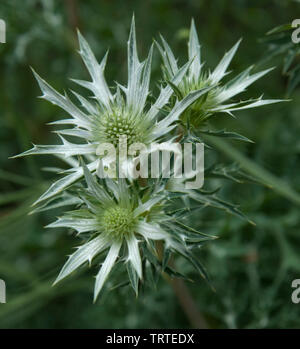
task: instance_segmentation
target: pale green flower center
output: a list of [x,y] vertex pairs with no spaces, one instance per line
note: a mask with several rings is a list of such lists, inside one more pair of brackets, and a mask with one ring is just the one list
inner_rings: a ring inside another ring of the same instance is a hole
[[92,131],[93,137],[93,141],[101,143],[110,143],[117,147],[118,147],[121,138],[123,144],[126,136],[127,147],[135,143],[147,143],[147,139],[151,130],[151,124],[147,118],[143,113],[138,114],[117,106],[113,106],[111,110],[99,115],[95,116]]
[[[186,121],[186,117],[190,117],[190,112],[192,117],[190,121],[195,127],[201,127],[202,125],[211,113],[210,110],[218,106],[219,104],[217,97],[221,89],[219,86],[217,86],[211,90],[205,95],[201,97],[196,101],[181,115],[181,119]],[[180,84],[179,88],[183,96],[187,96],[190,92],[211,86],[211,82],[205,76],[196,81],[191,81],[187,78]]]
[[119,207],[109,207],[104,213],[101,220],[102,225],[105,233],[109,235],[114,238],[122,238],[123,236],[132,232],[135,224],[135,220],[132,212],[130,209]]
[[117,145],[121,136],[126,136],[127,138],[127,144],[130,145],[133,143],[141,141],[140,140],[140,135],[138,135],[138,128],[133,121],[127,118],[117,117],[109,119],[105,124],[104,123],[106,137],[109,142],[115,145]]

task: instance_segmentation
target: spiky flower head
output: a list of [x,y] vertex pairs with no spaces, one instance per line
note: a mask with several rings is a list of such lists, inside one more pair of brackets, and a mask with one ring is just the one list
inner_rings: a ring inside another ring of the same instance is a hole
[[232,115],[232,113],[238,110],[253,108],[268,104],[283,101],[274,99],[263,100],[262,97],[236,102],[224,103],[246,90],[246,88],[273,69],[271,68],[251,75],[252,66],[225,83],[222,82],[223,78],[229,73],[227,70],[240,44],[241,39],[225,54],[215,69],[211,72],[203,69],[204,64],[201,60],[201,49],[194,22],[192,19],[188,45],[188,56],[191,63],[187,73],[177,87],[172,84],[172,78],[177,74],[179,67],[174,55],[166,40],[161,35],[162,46],[158,43],[156,43],[162,57],[164,66],[164,72],[166,80],[170,81],[170,85],[179,99],[183,98],[188,94],[196,90],[211,87],[210,90],[190,106],[186,112],[182,113],[181,117],[184,121],[188,121],[195,127],[202,127],[205,122],[212,116],[217,113],[223,112]]
[[[43,93],[41,97],[60,107],[72,117],[51,123],[54,124],[66,124],[74,127],[57,131],[62,141],[62,145],[36,145],[31,149],[17,156],[22,156],[36,154],[53,154],[63,158],[71,166],[70,173],[56,182],[38,199],[36,203],[52,197],[83,176],[83,169],[79,166],[76,156],[82,155],[89,161],[88,168],[94,172],[99,165],[100,157],[95,155],[98,146],[104,143],[110,143],[116,146],[120,137],[126,136],[128,145],[137,142],[147,145],[165,136],[169,136],[169,132],[175,127],[174,123],[189,106],[209,90],[209,88],[193,91],[180,101],[176,102],[174,106],[162,120],[158,121],[161,110],[168,102],[173,93],[171,86],[161,87],[160,93],[154,103],[148,107],[150,77],[153,45],[146,60],[142,62],[139,61],[136,44],[135,23],[133,18],[128,43],[128,82],[126,87],[116,83],[115,93],[111,93],[104,76],[107,53],[99,65],[87,42],[78,31],[78,36],[81,56],[93,81],[73,80],[80,85],[90,90],[94,101],[88,100],[77,93],[73,92],[81,104],[81,109],[76,106],[66,94],[62,95],[55,90],[34,71],[35,76]],[[177,70],[171,80],[172,84],[176,86],[180,83],[188,69],[190,61],[181,68]],[[63,136],[72,136],[80,139],[80,143],[72,143]]]
[[[161,88],[158,96],[151,105],[149,98],[150,75],[153,47],[151,47],[147,59],[141,63],[138,58],[136,44],[134,19],[133,18],[128,43],[128,81],[126,87],[117,83],[113,91],[109,88],[104,76],[107,53],[99,65],[85,38],[78,32],[80,54],[93,81],[73,80],[78,84],[90,90],[93,95],[91,101],[74,92],[81,105],[79,109],[67,95],[61,95],[34,72],[43,94],[43,98],[60,107],[72,117],[53,124],[71,125],[71,128],[57,131],[62,141],[62,145],[38,145],[18,156],[34,154],[53,154],[63,159],[70,166],[69,170],[61,171],[65,176],[54,183],[36,202],[45,201],[36,211],[72,204],[76,204],[76,209],[65,214],[48,227],[62,227],[74,229],[83,240],[81,246],[71,255],[61,271],[56,281],[60,281],[85,263],[91,264],[95,258],[103,262],[96,277],[94,300],[96,300],[115,263],[125,262],[130,282],[136,293],[147,277],[147,270],[154,271],[157,276],[165,272],[172,276],[183,276],[171,268],[169,261],[170,255],[176,251],[193,264],[202,276],[206,277],[205,271],[192,251],[214,237],[205,235],[186,225],[185,220],[195,208],[212,206],[242,217],[242,213],[234,206],[220,199],[212,192],[208,192],[201,189],[190,190],[185,187],[184,179],[171,178],[167,180],[161,178],[151,179],[142,185],[138,181],[119,178],[110,179],[106,178],[100,179],[95,176],[96,169],[104,166],[103,160],[96,152],[100,144],[109,143],[120,148],[119,140],[126,136],[128,145],[139,142],[146,145],[162,139],[169,142],[165,149],[173,150],[171,143],[175,133],[171,133],[179,119],[200,127],[209,117],[218,112],[231,113],[236,110],[250,108],[279,101],[261,99],[225,104],[227,100],[244,91],[249,85],[268,72],[268,70],[250,76],[251,67],[227,83],[221,84],[222,79],[227,73],[227,68],[237,49],[239,42],[226,54],[212,73],[203,71],[200,54],[200,47],[193,21],[191,28],[189,43],[189,61],[179,69],[176,59],[166,41],[162,38],[163,47],[157,44],[164,61],[167,85]],[[232,178],[225,170],[219,171],[211,167],[206,176]],[[195,137],[191,140],[199,140],[190,131],[178,138]],[[79,139],[79,143],[73,143],[67,140],[68,135]],[[178,199],[180,208],[173,203]],[[77,159],[82,156],[84,161]]]
[[[194,264],[200,273],[205,277],[204,271],[198,261],[193,256],[188,246],[192,243],[197,246],[202,242],[215,237],[203,234],[186,226],[181,222],[176,220],[176,216],[168,214],[168,198],[159,182],[153,187],[136,196],[135,189],[123,179],[116,181],[109,179],[102,179],[101,181],[93,176],[84,164],[83,165],[87,187],[80,191],[80,200],[76,202],[82,206],[74,211],[67,213],[56,221],[48,226],[52,228],[67,227],[77,230],[78,235],[83,235],[87,241],[77,249],[75,253],[70,256],[55,282],[56,283],[67,276],[86,262],[91,263],[96,256],[106,253],[103,263],[96,277],[94,299],[95,301],[113,267],[117,260],[124,260],[128,270],[129,278],[137,294],[140,280],[144,280],[143,271],[149,263],[154,263],[156,268],[160,267],[160,273],[167,267],[159,257],[153,242],[158,241],[164,242],[164,252],[167,256],[172,251],[178,252]],[[70,204],[70,196],[66,203]],[[149,255],[153,257],[149,261]]]

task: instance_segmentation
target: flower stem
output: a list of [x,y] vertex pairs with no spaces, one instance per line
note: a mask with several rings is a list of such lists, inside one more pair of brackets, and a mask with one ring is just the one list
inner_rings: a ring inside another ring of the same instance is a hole
[[[208,329],[209,327],[205,319],[199,310],[198,311],[197,305],[190,292],[186,284],[183,279],[177,278],[171,278],[168,274],[164,273],[162,274],[165,279],[171,286],[178,300],[180,305],[186,316],[193,328],[202,329]],[[163,252],[163,245],[162,241],[158,241],[156,245],[158,257],[161,261]],[[174,261],[172,258],[168,264],[174,269]]]
[[168,281],[173,289],[176,296],[185,314],[193,328],[202,329],[209,329],[208,325],[205,319],[202,315],[197,308],[197,305],[183,279],[175,278],[169,278]]

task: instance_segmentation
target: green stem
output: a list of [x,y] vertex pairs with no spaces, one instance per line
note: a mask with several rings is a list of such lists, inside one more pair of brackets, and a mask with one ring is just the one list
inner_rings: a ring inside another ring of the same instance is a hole
[[206,135],[202,135],[203,139],[209,144],[213,145],[226,155],[232,159],[238,162],[243,169],[260,180],[263,184],[272,189],[280,195],[286,198],[299,205],[300,205],[300,195],[289,186],[288,184],[265,169],[252,160],[246,157],[227,142],[219,138]]

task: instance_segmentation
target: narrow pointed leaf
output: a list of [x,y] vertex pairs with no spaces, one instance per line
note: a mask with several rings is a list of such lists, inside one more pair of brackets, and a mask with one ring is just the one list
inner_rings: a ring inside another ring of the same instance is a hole
[[119,243],[115,243],[111,246],[103,264],[102,264],[101,268],[96,277],[95,287],[94,292],[94,302],[96,301],[99,294],[117,258],[121,247],[121,242],[117,242]]
[[90,125],[88,116],[84,114],[81,110],[76,107],[67,96],[62,95],[55,90],[45,81],[33,70],[34,75],[37,80],[40,87],[43,93],[42,99],[43,98],[51,102],[51,103],[60,107],[73,117],[73,118],[77,120],[77,124],[81,126],[85,127],[89,129]]
[[104,70],[107,58],[107,52],[100,64],[99,65],[90,47],[87,42],[78,30],[78,36],[80,48],[79,52],[92,78],[93,82],[91,87],[96,96],[102,103],[108,107],[112,97],[104,77]]
[[138,241],[134,234],[129,235],[131,236],[126,236],[127,245],[128,249],[128,262],[129,260],[132,264],[138,275],[141,280],[142,276],[142,267],[141,258],[139,250]]
[[192,19],[190,31],[190,34],[188,46],[189,60],[193,60],[192,61],[190,68],[190,72],[192,76],[196,79],[199,79],[201,68],[201,62],[200,47],[198,37],[195,26],[194,20]]
[[107,246],[107,242],[105,238],[101,235],[79,247],[75,253],[71,255],[58,276],[54,284],[58,283],[61,280],[66,277],[79,267],[84,263],[88,261],[90,263],[94,256],[104,250]]
[[212,83],[217,83],[223,78],[230,63],[238,48],[241,41],[240,39],[232,48],[230,51],[226,52],[224,56],[213,72],[210,76]]

